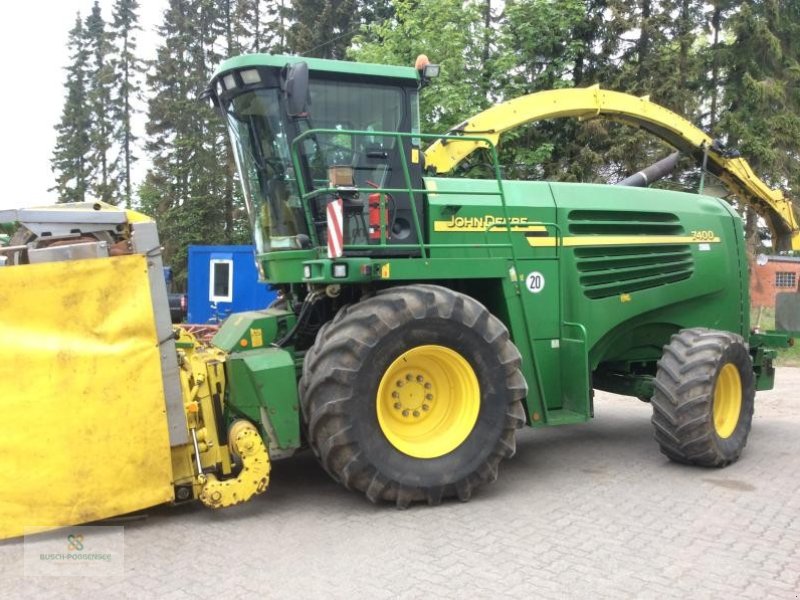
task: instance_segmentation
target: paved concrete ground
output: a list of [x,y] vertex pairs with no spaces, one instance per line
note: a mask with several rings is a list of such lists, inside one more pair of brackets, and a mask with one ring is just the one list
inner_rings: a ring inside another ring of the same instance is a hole
[[741,461],[723,471],[675,466],[660,455],[651,435],[648,404],[602,393],[596,400],[596,420],[588,425],[520,432],[517,456],[504,464],[499,481],[465,504],[453,502],[434,509],[419,507],[403,511],[372,505],[332,483],[308,454],[275,464],[270,491],[249,504],[217,513],[198,506],[154,510],[147,518],[125,524],[125,576],[90,579],[23,577],[21,542],[0,544],[0,598],[34,597],[233,598],[251,594],[264,598],[487,598],[492,597],[799,598],[800,590],[800,368],[779,369],[777,391],[759,394],[750,442]]

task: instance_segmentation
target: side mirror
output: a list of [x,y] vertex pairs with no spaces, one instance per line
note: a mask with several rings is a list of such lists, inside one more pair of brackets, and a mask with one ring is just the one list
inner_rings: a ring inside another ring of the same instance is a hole
[[310,102],[309,93],[309,74],[307,62],[299,62],[298,63],[288,64],[282,69],[282,87],[286,100],[287,113],[291,117],[304,117],[308,116]]

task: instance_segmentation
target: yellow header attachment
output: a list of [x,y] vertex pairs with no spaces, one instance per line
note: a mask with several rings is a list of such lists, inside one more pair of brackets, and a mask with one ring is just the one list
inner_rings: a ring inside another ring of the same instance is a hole
[[0,366],[0,467],[7,482],[0,500],[0,539],[23,535],[28,528],[49,528],[90,522],[169,502],[173,499],[172,471],[159,346],[151,300],[146,256],[139,254],[123,256],[0,267],[0,345],[5,349]]
[[198,498],[215,509],[244,501],[267,488],[270,463],[267,450],[254,424],[238,420],[228,433],[224,419],[226,353],[200,343],[184,330],[172,330],[156,225],[146,216],[97,203],[0,211],[0,218],[19,223],[12,245],[0,248],[0,368],[0,469],[8,483],[0,497],[0,539],[21,536],[30,531],[92,522],[165,503]]
[[[566,117],[589,119],[601,116],[649,131],[680,151],[693,156],[701,165],[707,152],[707,168],[721,179],[734,195],[751,205],[769,224],[777,250],[800,249],[800,226],[791,202],[781,190],[773,189],[755,175],[748,162],[744,158],[728,156],[716,146],[713,139],[686,119],[644,97],[600,89],[598,85],[587,88],[558,89],[540,92],[524,96],[499,104],[468,119],[450,132],[485,137],[497,146],[502,134],[512,129],[535,121]],[[426,164],[438,173],[447,173],[478,148],[487,147],[485,142],[440,140],[433,143],[425,152]]]

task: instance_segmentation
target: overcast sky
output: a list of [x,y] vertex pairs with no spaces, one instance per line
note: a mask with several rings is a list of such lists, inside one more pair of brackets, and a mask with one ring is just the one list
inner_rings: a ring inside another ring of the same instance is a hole
[[[56,202],[55,193],[46,191],[55,185],[49,162],[56,137],[54,127],[59,121],[64,99],[65,67],[68,63],[66,41],[78,10],[84,18],[91,10],[93,0],[49,0],[34,2],[5,2],[0,27],[0,59],[4,84],[0,104],[0,170],[2,176],[0,194],[0,209],[46,204]],[[139,36],[140,57],[153,58],[158,40],[153,30],[160,22],[168,0],[140,0],[140,20],[144,30]],[[110,20],[113,0],[100,0],[103,18]],[[137,125],[141,131],[143,119]]]

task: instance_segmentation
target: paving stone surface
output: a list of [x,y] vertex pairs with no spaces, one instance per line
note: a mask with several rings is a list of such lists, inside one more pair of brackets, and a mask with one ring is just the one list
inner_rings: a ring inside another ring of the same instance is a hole
[[688,467],[667,462],[652,439],[649,406],[636,400],[602,393],[596,396],[596,420],[586,425],[519,432],[517,456],[503,464],[498,482],[478,492],[470,503],[449,502],[437,508],[415,507],[402,512],[388,506],[376,507],[331,481],[308,453],[275,464],[269,492],[248,504],[216,513],[197,505],[153,510],[144,518],[125,522],[125,576],[96,578],[24,577],[21,541],[0,542],[0,598],[167,598],[176,600],[217,597],[308,598],[710,598],[800,598],[800,369],[781,368],[775,390],[758,394],[753,430],[741,461],[720,471]]

